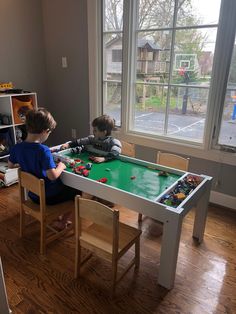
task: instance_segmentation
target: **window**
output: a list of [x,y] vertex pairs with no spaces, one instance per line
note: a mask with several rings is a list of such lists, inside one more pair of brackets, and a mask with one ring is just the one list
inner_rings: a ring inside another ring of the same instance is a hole
[[121,49],[117,50],[119,49],[113,49],[112,52],[112,62],[122,62],[122,51]]
[[[204,150],[207,157],[210,149],[214,160],[214,149],[219,149],[222,145],[236,147],[235,126],[236,83],[234,79],[235,69],[234,61],[236,53],[232,54],[235,38],[236,23],[235,19],[236,9],[236,2],[232,0],[172,0],[164,1],[160,0],[146,1],[100,0],[102,10],[97,12],[102,15],[101,22],[101,34],[102,42],[101,57],[98,61],[101,71],[102,94],[100,98],[101,112],[109,114],[114,117],[122,135],[133,139],[137,144],[140,138],[149,145],[155,147],[155,141],[164,147],[164,143],[199,149],[199,158]],[[229,68],[232,56],[230,75]]]
[[218,142],[221,146],[225,146],[230,149],[230,147],[236,147],[236,42],[235,40],[234,48],[231,61],[230,72],[228,79],[228,82],[225,97],[223,112],[221,120],[220,134],[219,135]]

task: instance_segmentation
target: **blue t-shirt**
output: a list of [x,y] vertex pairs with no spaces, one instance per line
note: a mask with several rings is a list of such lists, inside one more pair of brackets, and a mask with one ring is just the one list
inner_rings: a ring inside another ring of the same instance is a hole
[[[15,164],[19,164],[23,172],[24,171],[30,173],[34,175],[39,178],[45,179],[45,188],[46,198],[55,196],[60,193],[63,189],[63,184],[59,178],[52,181],[47,178],[46,171],[50,169],[56,168],[56,166],[49,148],[45,145],[39,143],[23,142],[15,145],[11,148],[10,153],[9,161]],[[34,199],[39,199],[33,193],[29,193],[29,196]]]

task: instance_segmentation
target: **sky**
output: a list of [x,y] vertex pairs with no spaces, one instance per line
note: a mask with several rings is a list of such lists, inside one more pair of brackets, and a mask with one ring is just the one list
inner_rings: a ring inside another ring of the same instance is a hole
[[[221,0],[192,0],[192,4],[194,9],[194,13],[198,16],[202,18],[202,23],[205,24],[216,24],[218,23]],[[212,29],[209,29],[207,33],[207,37],[208,39],[206,44],[205,45],[204,50],[207,51],[214,51],[215,45],[216,35],[216,31]],[[202,33],[204,34],[207,32],[203,28]]]
[[194,9],[195,12],[199,12],[199,16],[203,17],[203,23],[209,24],[216,23],[218,22],[219,12],[220,8],[221,0],[192,0],[192,4],[195,10]]

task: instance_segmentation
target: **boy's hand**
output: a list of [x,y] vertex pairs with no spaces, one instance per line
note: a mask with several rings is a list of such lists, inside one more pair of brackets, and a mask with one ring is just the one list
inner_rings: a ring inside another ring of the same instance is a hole
[[56,180],[61,174],[64,169],[66,169],[66,165],[62,162],[59,162],[56,167],[57,168],[48,169],[46,172],[48,179],[52,180]]
[[69,148],[69,144],[67,143],[63,144],[62,144],[60,148],[60,150],[64,150]]
[[66,169],[66,165],[62,162],[60,161],[57,165],[57,169],[58,167],[61,171],[62,170]]
[[103,157],[94,157],[93,160],[93,162],[98,163],[100,163],[105,162],[105,158]]

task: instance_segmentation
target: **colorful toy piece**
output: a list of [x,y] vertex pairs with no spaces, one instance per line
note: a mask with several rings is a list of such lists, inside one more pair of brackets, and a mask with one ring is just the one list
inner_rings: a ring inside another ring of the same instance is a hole
[[189,174],[181,180],[179,180],[176,186],[167,194],[166,194],[160,199],[160,203],[162,203],[168,206],[177,207],[178,207],[185,198],[201,183],[201,177],[194,175]]
[[159,176],[167,177],[169,174],[165,171],[161,171],[158,173],[158,177]]
[[85,166],[86,169],[89,170],[92,168],[92,163],[87,163]]
[[91,156],[90,155],[89,160],[94,161],[95,157],[96,156]]
[[86,177],[90,176],[89,175],[89,171],[86,169],[85,168],[82,172],[82,175]]
[[103,183],[105,183],[109,180],[108,179],[104,177],[105,178],[102,178],[96,181]]
[[77,147],[71,148],[70,152],[74,154],[81,154],[82,151],[84,147],[83,146],[79,146]]
[[60,151],[60,148],[54,148],[50,149],[51,153],[56,153]]
[[79,175],[82,175],[82,171],[78,168],[80,167],[74,167],[73,170],[73,172]]

